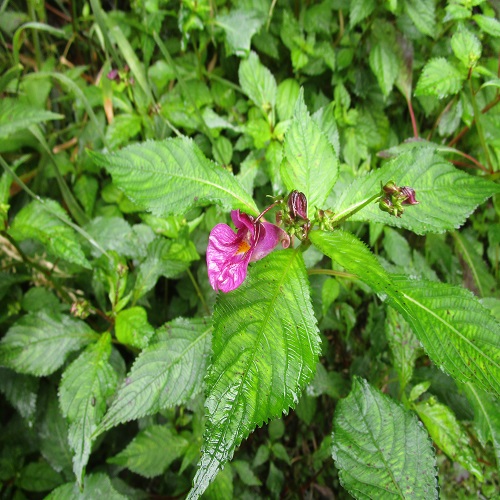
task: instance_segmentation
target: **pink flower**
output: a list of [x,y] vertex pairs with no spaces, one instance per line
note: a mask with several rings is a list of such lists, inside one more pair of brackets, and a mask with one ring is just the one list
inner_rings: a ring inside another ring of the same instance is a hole
[[270,253],[280,241],[284,249],[290,245],[290,238],[284,230],[273,224],[266,222],[262,222],[247,214],[235,210],[230,213],[237,231],[236,235],[227,224],[217,224],[210,233],[206,256],[209,280],[211,285],[215,291],[229,292],[239,287],[246,277],[248,264],[261,259]]
[[420,203],[416,200],[415,195],[415,190],[409,187],[405,186],[404,186],[399,189],[401,190],[400,191],[401,195],[405,196],[405,198],[402,203],[404,205],[414,205]]

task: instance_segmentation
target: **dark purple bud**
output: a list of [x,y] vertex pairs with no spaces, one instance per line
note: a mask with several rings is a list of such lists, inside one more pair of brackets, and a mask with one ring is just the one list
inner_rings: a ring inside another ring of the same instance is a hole
[[112,70],[108,72],[107,77],[109,79],[115,81],[120,81],[120,78],[119,73],[117,69],[112,69]]
[[405,186],[404,186],[400,188],[400,192],[405,198],[402,202],[403,205],[415,205],[419,203],[416,199],[415,196],[415,190],[409,187]]
[[296,191],[292,191],[289,196],[287,203],[291,219],[294,220],[300,218],[304,220],[308,220],[307,213],[307,199],[305,195],[301,192]]
[[393,195],[399,193],[399,188],[394,181],[388,181],[382,188],[383,192],[388,195]]

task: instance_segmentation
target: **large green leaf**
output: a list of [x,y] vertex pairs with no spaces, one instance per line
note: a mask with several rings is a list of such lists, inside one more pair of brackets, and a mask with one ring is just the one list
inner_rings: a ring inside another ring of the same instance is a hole
[[231,173],[207,159],[193,141],[185,137],[156,141],[150,141],[130,146],[112,154],[89,153],[98,165],[104,167],[112,175],[114,183],[138,206],[158,216],[177,214],[181,215],[194,207],[217,203],[228,209],[237,208],[255,216],[258,211],[252,199],[239,184]]
[[190,320],[180,318],[173,321],[157,331],[156,336],[141,353],[136,360],[96,433],[102,432],[121,423],[158,412],[162,409],[187,402],[202,389],[211,345],[211,327],[205,319],[194,318]]
[[260,61],[255,52],[250,52],[248,58],[241,62],[239,69],[239,79],[241,87],[248,97],[253,101],[255,105],[263,111],[266,116],[274,108],[276,101],[277,87],[275,78],[272,74]]
[[389,275],[382,267],[364,244],[351,234],[343,231],[328,232],[314,231],[310,234],[311,241],[327,255],[351,272],[355,274],[375,291],[388,296],[388,303],[400,312],[412,328],[432,361],[457,380],[465,383],[471,381],[493,394],[500,395],[500,324],[480,302],[468,290],[443,283],[412,280],[403,276]]
[[460,424],[451,410],[445,405],[436,401],[434,397],[425,401],[415,404],[414,408],[423,422],[436,445],[449,456],[452,460],[457,462],[471,472],[481,481],[483,481],[483,474],[472,449],[469,444],[468,436]]
[[134,438],[124,450],[114,457],[107,459],[109,463],[125,466],[132,471],[145,477],[150,478],[163,474],[170,464],[182,454],[189,444],[186,439],[178,435],[167,426],[154,425],[143,430]]
[[370,51],[369,62],[371,68],[377,79],[379,86],[383,92],[384,96],[388,96],[392,89],[400,70],[400,64],[397,53],[392,45],[390,40],[381,40],[374,45]]
[[424,499],[438,498],[436,461],[433,447],[426,431],[419,423],[414,413],[406,411],[403,407],[370,385],[363,379],[355,378],[352,390],[348,397],[340,401],[335,411],[332,452],[342,485],[356,498],[401,498]]
[[336,182],[339,174],[339,164],[334,149],[315,121],[311,118],[304,101],[303,89],[301,90],[295,106],[292,122],[285,135],[284,152],[284,158],[280,170],[281,176],[288,190],[299,190],[306,195],[308,202],[308,211],[311,216],[315,207],[324,208],[325,200]]
[[20,130],[26,130],[29,126],[38,124],[48,120],[55,120],[64,118],[64,115],[59,114],[22,103],[15,99],[3,98],[0,102],[0,138],[8,136]]
[[33,201],[22,209],[16,216],[9,230],[10,235],[19,242],[29,238],[35,239],[44,244],[48,252],[55,256],[90,269],[90,265],[86,258],[78,241],[76,233],[68,224],[70,220],[67,214],[61,206],[55,201],[47,199],[42,204],[38,201]]
[[431,59],[426,63],[418,80],[415,92],[416,95],[431,95],[439,97],[441,99],[447,96],[457,94],[461,89],[464,81],[466,77],[466,73],[462,72],[449,62],[443,57]]
[[82,485],[83,477],[83,472],[91,452],[91,436],[96,427],[106,410],[106,399],[114,392],[117,381],[117,376],[108,360],[111,353],[111,337],[109,333],[104,333],[98,341],[90,346],[63,372],[59,392],[59,397],[62,413],[69,420],[68,441],[74,453],[73,462],[73,470],[78,482]]
[[312,377],[317,363],[320,341],[311,303],[309,285],[304,262],[300,250],[288,250],[274,252],[251,267],[248,277],[241,287],[227,294],[219,293],[214,312],[213,360],[207,378],[207,397],[206,402],[207,418],[202,455],[189,498],[198,498],[227,461],[231,459],[235,449],[254,428],[288,411],[289,407],[296,404],[303,388]]
[[500,185],[476,176],[470,175],[458,170],[433,151],[432,147],[421,146],[403,153],[376,170],[365,176],[357,178],[345,191],[333,209],[338,212],[378,192],[381,184],[393,180],[400,186],[409,186],[416,190],[416,198],[421,204],[407,207],[401,218],[396,218],[380,210],[377,204],[371,204],[356,213],[350,220],[380,222],[390,225],[409,229],[418,234],[424,234],[428,232],[442,232],[458,228],[474,210],[477,206],[493,194],[500,192]]
[[63,364],[68,353],[77,350],[98,337],[85,322],[52,311],[49,315],[47,312],[39,312],[23,316],[10,328],[0,344],[0,364],[11,368],[20,373],[42,376],[48,375],[56,371]]
[[263,17],[257,10],[233,9],[227,14],[218,16],[216,20],[217,24],[223,28],[226,37],[227,55],[235,54],[239,56],[245,56],[250,50],[251,37],[260,29],[264,21]]
[[500,471],[500,414],[499,409],[500,401],[478,388],[474,384],[468,383],[462,386],[474,412],[474,422],[480,442],[484,447],[489,440],[492,443],[496,458],[497,463],[497,467]]

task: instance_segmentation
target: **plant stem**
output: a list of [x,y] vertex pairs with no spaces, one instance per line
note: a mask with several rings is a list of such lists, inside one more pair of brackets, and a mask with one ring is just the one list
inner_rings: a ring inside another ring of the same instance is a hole
[[209,315],[211,314],[207,304],[199,286],[190,269],[188,269],[187,272],[190,279],[192,283],[206,313]]
[[490,172],[494,171],[493,170],[488,148],[485,139],[484,132],[480,118],[480,112],[477,103],[471,79],[469,79],[469,85],[471,96],[471,98],[476,126],[480,142],[483,149]]
[[376,200],[382,196],[380,192],[372,196],[357,203],[334,215],[330,222],[333,224],[333,227],[337,226],[348,218],[353,215],[372,202]]
[[414,138],[418,138],[419,136],[418,129],[414,112],[412,104],[411,98],[409,95],[407,98],[407,103],[410,115],[413,130]]
[[358,279],[358,276],[347,272],[331,270],[327,269],[309,269],[307,272],[308,275],[327,275],[339,277],[349,279]]

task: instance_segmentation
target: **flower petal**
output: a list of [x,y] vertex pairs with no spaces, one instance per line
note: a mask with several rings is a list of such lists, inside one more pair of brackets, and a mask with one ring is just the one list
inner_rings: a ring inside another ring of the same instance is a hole
[[290,237],[285,231],[272,223],[263,222],[259,224],[261,229],[257,235],[257,241],[251,256],[250,263],[261,259],[267,255],[281,242],[283,247],[284,248],[288,248],[290,244]]
[[238,210],[232,210],[231,213],[231,217],[235,226],[238,230],[245,229],[249,231],[253,237],[255,230],[254,218],[245,213],[242,213]]
[[224,292],[228,292],[238,287],[244,280],[246,276],[248,264],[252,253],[251,249],[245,252],[241,251],[243,241],[240,234],[235,234],[231,228],[225,224],[219,224],[214,227],[210,233],[206,256],[209,280],[212,287],[215,291],[220,290]]

